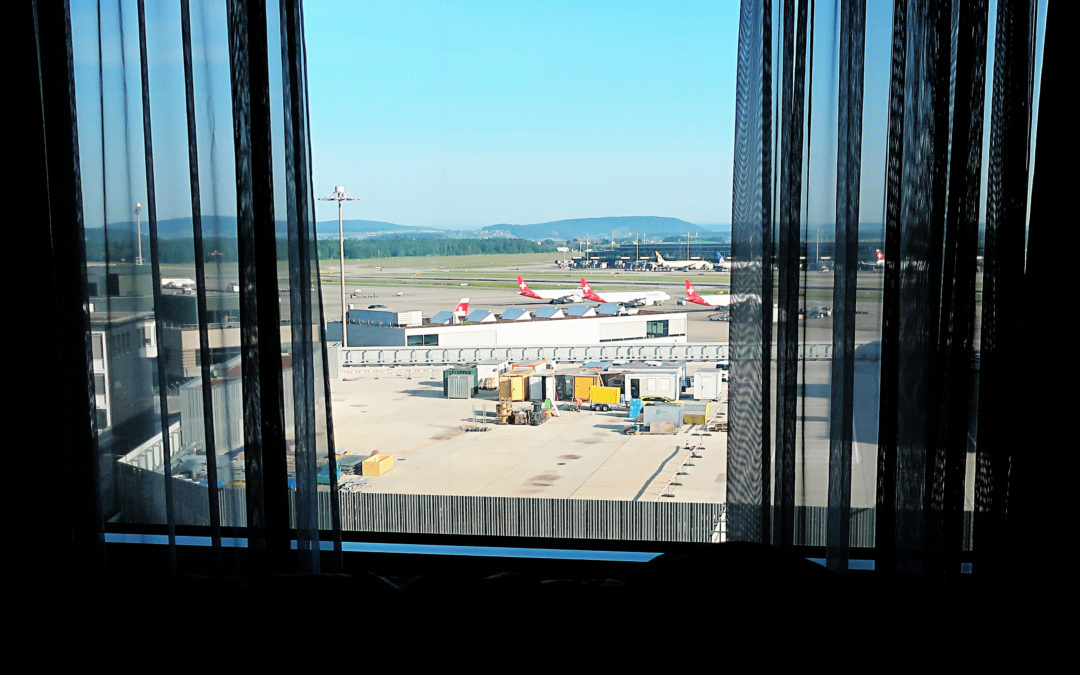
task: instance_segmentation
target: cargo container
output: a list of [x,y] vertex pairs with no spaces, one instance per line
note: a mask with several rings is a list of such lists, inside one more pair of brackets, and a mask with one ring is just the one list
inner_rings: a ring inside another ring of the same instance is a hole
[[661,404],[651,405],[643,407],[643,423],[651,429],[654,423],[669,423],[673,425],[674,429],[671,433],[677,431],[682,425],[684,413],[683,407],[679,405]]
[[684,407],[683,424],[694,424],[703,425],[708,422],[710,416],[712,401],[696,401],[688,402]]
[[451,375],[468,375],[470,379],[471,394],[476,394],[478,390],[479,386],[478,372],[476,366],[464,366],[460,365],[447,368],[443,371],[443,389],[444,397],[449,397],[448,382]]
[[678,371],[666,371],[628,372],[624,374],[623,392],[627,399],[649,396],[662,396],[674,400],[680,400],[682,376]]
[[452,374],[445,379],[446,398],[457,399],[464,399],[471,398],[473,393],[472,381],[469,374]]
[[714,400],[720,398],[721,384],[721,371],[714,370],[712,371],[702,370],[694,374],[693,379],[693,397],[697,400]]
[[546,359],[537,359],[539,360],[524,362],[517,362],[510,365],[510,369],[530,369],[536,372],[551,370],[554,370],[556,364]]
[[574,397],[583,401],[590,401],[591,388],[595,386],[603,386],[602,379],[597,375],[577,375],[574,379]]
[[530,377],[534,372],[530,369],[523,369],[519,370],[510,370],[500,376],[499,381],[499,401],[523,401],[528,400],[529,393],[529,381]]
[[509,361],[504,359],[486,359],[488,360],[479,361],[476,365],[478,379],[482,388],[484,382],[494,380],[494,384],[491,388],[497,387],[498,377],[509,369]]
[[553,375],[545,375],[542,377],[543,383],[543,397],[545,400],[549,400],[553,402],[557,400],[557,393],[556,377]]

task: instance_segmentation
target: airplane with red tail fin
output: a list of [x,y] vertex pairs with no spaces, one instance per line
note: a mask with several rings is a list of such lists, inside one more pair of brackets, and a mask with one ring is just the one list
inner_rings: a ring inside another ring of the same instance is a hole
[[689,279],[685,279],[685,286],[687,295],[686,300],[693,303],[711,307],[729,307],[731,298],[730,294],[711,294],[703,296],[698,293]]
[[531,289],[521,276],[517,277],[518,294],[524,297],[536,299],[546,300],[553,304],[563,304],[580,302],[583,298],[582,293],[577,289],[561,289],[535,290]]
[[661,303],[670,299],[669,295],[662,291],[630,291],[597,293],[584,278],[581,278],[581,292],[586,299],[596,302],[626,304],[632,306],[647,306]]
[[860,269],[864,270],[879,271],[884,271],[885,261],[885,257],[883,253],[880,249],[875,249],[875,255],[876,259],[874,262],[864,261],[859,261]]

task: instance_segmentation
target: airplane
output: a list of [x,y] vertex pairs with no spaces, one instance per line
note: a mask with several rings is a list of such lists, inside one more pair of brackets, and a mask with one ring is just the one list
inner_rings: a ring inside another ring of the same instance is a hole
[[699,295],[689,279],[685,279],[685,284],[686,292],[688,301],[693,303],[711,307],[730,307],[730,302],[731,298],[730,294],[712,294],[703,296]]
[[658,251],[654,251],[657,261],[657,265],[666,269],[689,269],[712,270],[714,267],[712,263],[704,260],[665,260]]
[[630,306],[646,306],[658,304],[670,299],[669,295],[662,291],[640,291],[606,292],[602,296],[596,293],[584,278],[581,278],[581,291],[585,298],[594,302],[607,303],[618,303]]
[[859,261],[860,269],[864,270],[879,271],[884,271],[885,263],[885,258],[883,253],[880,249],[876,249],[875,252],[876,258],[875,262]]
[[715,266],[718,270],[722,272],[726,271],[730,271],[731,267],[730,261],[725,260],[723,256],[718,252],[716,254],[718,261]]
[[517,293],[522,296],[536,299],[549,300],[551,304],[579,303],[583,298],[582,293],[577,289],[567,289],[535,290],[531,289],[521,276],[517,276],[518,289]]
[[453,312],[453,316],[458,317],[463,317],[468,316],[469,298],[462,298],[454,309]]

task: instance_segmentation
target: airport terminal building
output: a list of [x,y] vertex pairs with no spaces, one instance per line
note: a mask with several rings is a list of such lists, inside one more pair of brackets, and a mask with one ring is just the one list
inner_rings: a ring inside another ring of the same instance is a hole
[[[372,310],[349,310],[348,345],[352,347],[377,346],[422,347],[568,345],[615,344],[686,344],[687,313],[638,310],[634,313],[619,314],[612,308],[573,305],[567,308],[552,306],[539,308],[535,312],[518,308],[511,308],[499,314],[486,310],[474,310],[465,317],[455,317],[449,312],[441,312],[428,319],[421,319],[418,312],[396,312]],[[327,339],[331,342],[341,342],[341,322],[330,322],[327,327]]]

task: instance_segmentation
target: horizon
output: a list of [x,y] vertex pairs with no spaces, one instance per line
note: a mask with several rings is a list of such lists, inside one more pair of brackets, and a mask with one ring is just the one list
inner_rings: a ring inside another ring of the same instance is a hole
[[[562,2],[532,7],[432,0],[365,4],[329,0],[305,6],[313,185],[341,185],[366,201],[347,207],[353,218],[442,230],[474,230],[493,224],[533,224],[586,217],[590,213],[652,213],[703,226],[730,226],[738,17],[738,3],[687,2],[671,7],[601,0],[584,6]],[[94,6],[77,2],[70,8],[86,227],[131,221],[135,202],[147,202],[141,125],[134,123],[141,108],[137,31],[122,29],[135,19],[123,7],[104,5],[100,55]],[[803,226],[828,227],[834,217],[837,71],[827,40],[817,42],[811,56],[814,95],[807,122],[802,213]],[[892,7],[873,3],[867,7],[866,74],[860,203],[861,223],[873,223],[882,217]],[[222,5],[199,5],[194,37],[202,47],[193,54],[198,86],[213,104],[196,109],[200,127],[231,126],[227,48],[223,34],[201,32],[202,24],[224,19]],[[236,208],[233,159],[229,153],[216,153],[212,134],[201,141],[203,214],[233,216]],[[150,87],[155,101],[166,101],[184,86],[177,78],[180,50],[176,36],[158,36],[148,43]],[[155,164],[156,206],[159,221],[185,216],[191,208],[186,164]],[[183,156],[186,125],[182,106],[154,105],[155,146],[163,156]],[[179,11],[174,5],[148,4],[149,22],[166,25]],[[820,2],[813,21],[831,26],[835,7]],[[315,202],[318,223],[336,219],[330,202]],[[280,90],[280,69],[270,68],[271,89]],[[1042,57],[1040,32],[1035,50],[1037,71]],[[986,198],[980,199],[980,224],[985,223]],[[282,157],[281,138],[275,138],[274,158]],[[102,119],[102,107],[123,109]],[[275,183],[284,179],[284,169],[276,166]],[[988,33],[993,35],[995,14],[990,11]],[[106,171],[112,188],[103,191]]]

